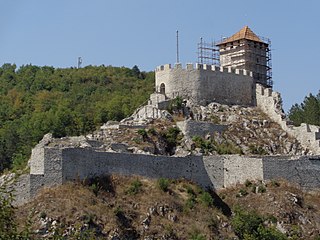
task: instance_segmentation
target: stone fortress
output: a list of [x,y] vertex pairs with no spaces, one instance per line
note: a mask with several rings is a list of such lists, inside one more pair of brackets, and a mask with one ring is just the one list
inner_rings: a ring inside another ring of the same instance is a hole
[[[111,127],[135,127],[134,122],[145,119],[153,119],[165,117],[169,113],[165,110],[171,100],[179,96],[184,99],[190,105],[206,105],[211,102],[215,102],[223,104],[247,106],[255,106],[265,113],[272,120],[277,123],[290,135],[296,138],[304,148],[308,149],[311,155],[293,156],[250,156],[228,155],[200,156],[196,155],[176,156],[167,156],[112,152],[104,151],[97,147],[98,143],[79,136],[76,144],[64,146],[49,145],[53,141],[47,134],[33,150],[30,162],[30,174],[21,176],[16,183],[17,194],[19,203],[25,202],[32,197],[42,188],[64,183],[71,180],[88,178],[104,174],[138,175],[153,178],[185,178],[193,181],[204,187],[219,189],[238,183],[244,183],[247,179],[254,180],[262,180],[283,179],[300,184],[304,188],[311,189],[320,187],[320,160],[317,156],[320,152],[319,142],[320,136],[318,127],[304,124],[299,127],[294,127],[287,123],[282,108],[280,94],[272,90],[270,55],[270,42],[264,42],[246,26],[237,33],[215,45],[218,49],[220,65],[206,64],[202,60],[195,65],[188,63],[185,69],[178,63],[172,67],[168,64],[156,68],[155,93],[151,94],[148,104],[137,109],[131,117]],[[185,121],[176,125],[183,126],[184,130],[192,123],[193,135],[204,129],[215,131],[211,123]],[[126,124],[130,120],[132,125]]]

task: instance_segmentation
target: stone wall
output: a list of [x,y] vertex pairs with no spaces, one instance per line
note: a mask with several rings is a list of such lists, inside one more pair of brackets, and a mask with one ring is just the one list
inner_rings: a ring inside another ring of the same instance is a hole
[[161,92],[161,85],[164,84],[165,88],[165,93],[168,98],[175,98],[176,96],[180,96],[196,104],[205,105],[211,102],[218,102],[224,104],[253,105],[255,93],[253,87],[253,82],[252,73],[245,70],[241,70],[229,68],[222,68],[215,66],[203,64],[196,64],[196,68],[191,64],[187,64],[186,69],[182,68],[181,64],[176,64],[172,69],[170,64],[159,66],[156,70],[156,91]]
[[188,119],[190,120],[180,121],[176,123],[177,127],[181,130],[184,135],[191,138],[191,137],[196,136],[204,137],[208,134],[212,134],[217,132],[221,133],[227,129],[227,125],[215,124],[214,124],[210,122],[205,122],[195,121]]
[[[236,155],[200,156],[196,156],[192,155],[183,157],[174,157],[124,153],[102,152],[89,148],[59,148],[45,147],[41,146],[44,150],[44,155],[34,156],[31,161],[42,161],[44,166],[43,171],[44,174],[30,174],[30,197],[34,196],[38,190],[45,186],[48,187],[61,184],[64,182],[77,179],[84,179],[105,174],[138,175],[150,178],[160,178],[160,177],[177,179],[184,178],[192,181],[204,187],[210,187],[215,189],[219,189],[231,186],[237,183],[244,183],[247,179],[252,180],[266,180],[282,178],[292,182],[296,182],[307,188],[311,188],[320,187],[320,167],[320,160],[309,160],[309,158],[304,156],[293,160],[285,157],[276,157],[260,158]],[[35,163],[30,166],[40,166]],[[32,168],[30,172],[34,172]]]
[[122,154],[107,152],[97,152],[91,149],[80,149],[72,148],[63,150],[63,181],[73,180],[78,178],[82,179],[95,176],[96,175],[109,174],[132,175],[138,175],[151,178],[160,178],[160,177],[177,179],[182,178],[188,179],[204,186],[212,185],[208,177],[201,156],[172,157],[137,154]]
[[302,187],[306,189],[312,189],[320,187],[320,159],[315,160],[311,160],[306,157],[302,157],[298,159],[293,160],[284,158],[285,157],[272,158],[268,157],[263,159],[263,179],[267,180],[274,179],[285,179],[290,182],[299,184]]
[[256,103],[257,107],[267,114],[273,121],[279,124],[282,128],[284,130],[290,135],[296,138],[307,151],[309,153],[316,154],[320,154],[320,134],[318,126],[311,125],[303,123],[298,127],[296,127],[287,123],[286,117],[282,108],[282,101],[280,93],[274,91],[270,88],[266,88],[259,84],[256,84]]
[[24,203],[34,196],[44,187],[49,187],[62,184],[67,181],[82,179],[103,175],[116,174],[132,176],[133,175],[138,175],[150,178],[170,178],[177,179],[184,178],[194,182],[206,188],[209,187],[217,190],[222,188],[231,186],[238,183],[244,183],[247,179],[252,180],[261,180],[284,179],[298,184],[307,189],[320,188],[320,158],[315,156],[311,157],[305,156],[288,157],[282,156],[256,157],[232,155],[198,156],[192,155],[181,157],[160,156],[140,154],[107,152],[97,150],[87,147],[51,147],[49,137],[47,134],[41,142],[33,149],[30,161],[30,174],[18,177],[12,186],[16,189],[17,201],[16,205]]
[[250,180],[263,180],[263,164],[261,159],[259,158],[242,157],[233,155],[228,155],[230,156],[224,156],[224,186],[230,186],[234,185],[238,183],[244,183],[247,179]]

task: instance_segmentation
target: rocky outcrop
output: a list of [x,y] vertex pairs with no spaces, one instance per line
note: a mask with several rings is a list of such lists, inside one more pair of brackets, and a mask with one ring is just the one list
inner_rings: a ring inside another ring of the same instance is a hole
[[280,93],[272,91],[272,89],[264,87],[258,84],[256,86],[256,103],[257,107],[267,114],[272,120],[280,125],[284,131],[285,131],[291,136],[297,139],[304,149],[306,149],[306,153],[312,155],[316,155],[320,154],[320,135],[319,126],[310,125],[303,122],[299,128],[289,124],[282,108],[282,101]]

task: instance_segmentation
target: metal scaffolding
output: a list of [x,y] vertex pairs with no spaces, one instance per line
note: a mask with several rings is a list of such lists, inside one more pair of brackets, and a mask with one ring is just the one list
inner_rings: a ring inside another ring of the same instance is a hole
[[219,50],[219,48],[217,47],[215,42],[207,42],[203,41],[203,39],[201,36],[200,41],[197,45],[198,45],[198,53],[197,51],[198,59],[198,63],[201,64],[220,65]]

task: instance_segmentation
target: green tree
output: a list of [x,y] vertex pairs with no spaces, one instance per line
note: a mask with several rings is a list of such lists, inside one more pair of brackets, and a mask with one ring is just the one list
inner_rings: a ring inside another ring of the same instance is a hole
[[316,125],[320,125],[320,109],[319,102],[316,97],[311,94],[307,97],[306,97],[303,103],[304,114],[305,118],[305,122],[307,123]]
[[301,122],[302,124],[304,120],[304,114],[303,110],[301,106],[297,104],[294,104],[290,109],[288,113],[289,119],[292,121],[295,126],[300,126]]

